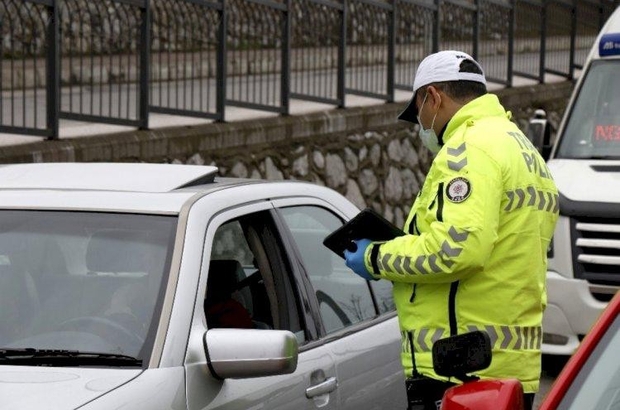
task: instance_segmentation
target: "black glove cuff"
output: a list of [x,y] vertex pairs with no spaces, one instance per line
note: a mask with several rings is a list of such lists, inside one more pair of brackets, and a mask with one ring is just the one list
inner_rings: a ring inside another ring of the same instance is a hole
[[381,244],[373,244],[372,247],[370,255],[370,259],[373,271],[373,275],[380,276],[380,273],[379,268],[377,263],[377,259],[379,251]]

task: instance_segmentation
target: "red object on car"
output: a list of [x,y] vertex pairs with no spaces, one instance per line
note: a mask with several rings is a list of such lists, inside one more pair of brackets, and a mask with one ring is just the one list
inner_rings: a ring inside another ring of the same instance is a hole
[[473,382],[469,382],[462,385],[452,387],[446,391],[442,403],[441,410],[523,410],[523,392],[521,384],[517,379],[506,379],[504,380],[481,380]]
[[[620,394],[620,363],[617,358],[620,347],[620,292],[611,301],[565,366],[538,410],[566,410],[605,409],[617,408],[618,398]],[[472,381],[447,389],[440,410],[523,410],[523,393],[520,381],[507,379],[505,380],[484,380]]]

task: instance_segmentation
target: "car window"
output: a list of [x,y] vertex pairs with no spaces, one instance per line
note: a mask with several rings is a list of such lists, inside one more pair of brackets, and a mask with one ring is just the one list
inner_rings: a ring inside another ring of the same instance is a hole
[[342,220],[326,209],[316,206],[282,207],[281,213],[293,237],[309,279],[313,287],[319,305],[321,318],[326,332],[331,333],[376,316],[376,311],[368,282],[353,273],[346,266],[343,259],[334,254],[322,244],[324,238],[334,230],[343,225]]
[[259,212],[228,221],[217,228],[212,245],[204,307],[208,328],[245,328],[289,330],[296,334],[298,341],[303,343],[306,339],[298,307],[299,303],[290,278],[290,270],[286,264],[281,244],[275,232],[271,216],[266,212]]
[[146,359],[157,327],[162,293],[160,289],[169,269],[177,221],[176,217],[156,215],[142,215],[84,212],[10,211],[0,211],[0,347],[58,349],[106,353],[118,353]]
[[389,312],[395,311],[395,306],[393,298],[392,287],[392,282],[385,280],[381,280],[377,281],[369,282],[373,291],[377,304],[378,309],[381,314]]
[[603,410],[618,410],[620,401],[620,368],[617,357],[620,350],[620,317],[616,317],[613,323],[605,333],[571,385],[560,404],[557,410],[576,410],[580,409]]

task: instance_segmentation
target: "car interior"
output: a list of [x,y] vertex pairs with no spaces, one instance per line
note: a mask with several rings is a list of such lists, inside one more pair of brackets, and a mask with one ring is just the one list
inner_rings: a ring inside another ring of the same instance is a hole
[[[246,275],[239,261],[231,259],[210,260],[206,297],[204,301],[204,306],[207,322],[209,328],[248,328],[269,329],[273,327],[267,323],[254,318],[258,317],[265,319],[265,315],[254,311],[254,300],[257,306],[266,306],[265,291],[259,288],[263,285],[258,281]],[[254,275],[259,274],[255,271]]]
[[219,227],[215,234],[209,268],[204,305],[208,328],[226,327],[291,330],[299,336],[303,334],[295,298],[281,246],[270,223],[271,219],[264,213],[258,213],[239,218],[228,222]]
[[72,219],[73,215],[60,213],[39,214],[23,212],[15,215],[4,215],[8,221],[15,221],[14,227],[5,222],[5,230],[0,233],[0,274],[0,346],[21,346],[123,353],[136,356],[140,353],[148,334],[162,279],[169,259],[168,242],[176,221],[171,219],[147,226],[146,222],[153,222],[150,216],[110,216],[84,213]]
[[[153,306],[143,306],[149,299],[154,303],[157,297],[148,297],[146,293],[160,285],[156,278],[153,284],[149,283],[150,273],[155,271],[157,266],[163,266],[165,255],[159,251],[159,245],[154,243],[152,235],[145,231],[123,230],[119,229],[109,230],[95,231],[90,237],[86,245],[85,260],[86,273],[81,275],[69,274],[67,269],[54,272],[42,272],[37,279],[39,288],[49,290],[41,297],[46,311],[54,312],[55,320],[48,317],[46,321],[51,323],[71,319],[77,314],[93,316],[125,312],[141,322],[142,327],[147,320]],[[122,294],[131,294],[131,298],[122,298]]]

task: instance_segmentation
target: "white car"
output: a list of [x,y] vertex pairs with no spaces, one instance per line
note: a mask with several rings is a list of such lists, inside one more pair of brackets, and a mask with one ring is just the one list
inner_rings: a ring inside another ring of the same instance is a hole
[[51,163],[0,166],[0,408],[21,409],[284,409],[371,409],[406,408],[404,376],[400,363],[400,337],[389,281],[367,282],[345,268],[344,261],[322,245],[324,237],[360,211],[344,197],[331,189],[304,182],[246,180],[218,178],[216,167],[155,164]]

